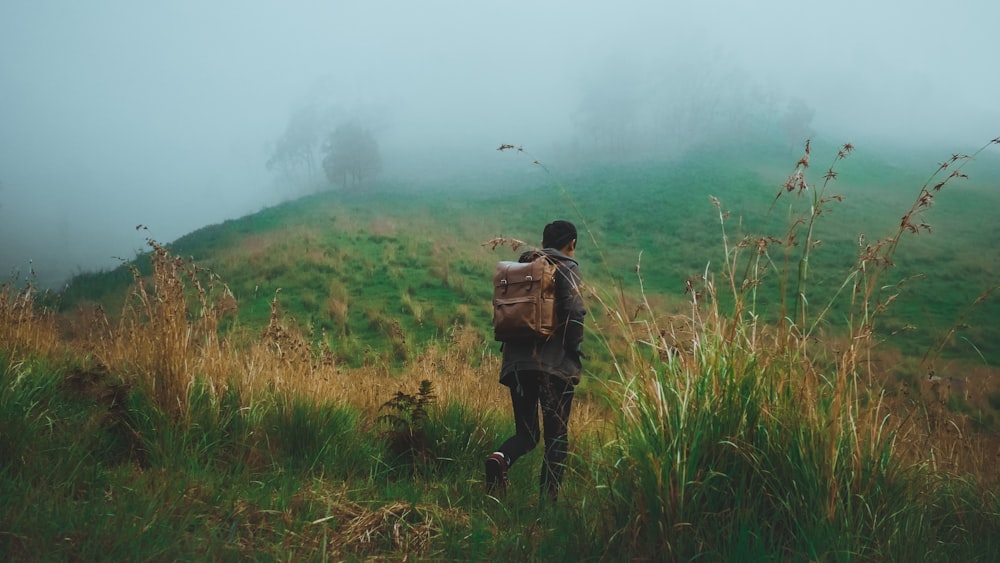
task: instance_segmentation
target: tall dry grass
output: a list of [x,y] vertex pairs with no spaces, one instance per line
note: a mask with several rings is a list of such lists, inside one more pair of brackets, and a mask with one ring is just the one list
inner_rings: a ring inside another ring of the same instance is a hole
[[[55,313],[37,306],[33,285],[18,289],[12,284],[3,285],[0,303],[0,335],[15,355],[20,352],[48,356],[72,353],[83,362],[97,366],[125,382],[145,389],[158,407],[178,419],[189,417],[191,391],[197,383],[205,385],[211,395],[217,398],[232,388],[247,402],[277,396],[307,398],[352,406],[372,414],[399,389],[415,389],[423,379],[431,382],[442,404],[459,403],[478,413],[504,409],[509,399],[497,383],[498,366],[495,343],[485,341],[474,327],[456,324],[448,329],[448,340],[430,345],[400,368],[375,353],[362,367],[352,368],[339,363],[323,339],[334,336],[309,334],[282,313],[280,288],[273,296],[269,325],[259,334],[249,333],[237,324],[220,331],[222,325],[232,325],[240,306],[219,276],[189,260],[173,255],[168,247],[150,239],[151,275],[145,276],[132,264],[134,282],[123,310],[113,317],[98,307],[81,308],[61,333]],[[601,414],[586,415],[587,406],[579,413],[598,419]]]
[[63,346],[55,316],[51,310],[44,307],[38,301],[39,291],[29,280],[19,287],[14,279],[0,285],[0,340],[3,344],[3,348],[14,358],[22,359],[21,355],[39,355],[45,357],[56,355]]
[[[915,533],[949,543],[948,532],[920,514],[928,496],[951,502],[957,482],[987,491],[1000,480],[1000,469],[986,461],[999,453],[997,438],[972,430],[969,419],[924,396],[902,397],[888,386],[879,366],[879,321],[897,295],[899,282],[892,277],[895,253],[904,236],[928,231],[921,217],[938,193],[952,181],[963,178],[962,165],[973,157],[954,155],[922,187],[897,228],[888,237],[862,246],[830,302],[811,302],[809,260],[818,247],[814,235],[817,224],[840,197],[826,193],[838,174],[831,164],[818,186],[807,181],[810,144],[778,196],[793,193],[788,230],[781,236],[739,235],[734,242],[727,228],[730,215],[715,197],[726,257],[718,273],[708,269],[687,279],[688,310],[656,312],[644,296],[632,303],[616,289],[595,290],[591,297],[614,327],[600,335],[613,354],[618,379],[609,385],[608,395],[618,402],[617,454],[609,460],[610,527],[619,547],[630,553],[663,554],[670,560],[709,554],[725,559],[736,553],[784,554],[820,560],[840,551],[871,559],[921,551],[911,536]],[[759,289],[775,283],[781,295],[779,322],[771,322],[756,302]],[[828,317],[838,300],[847,300],[846,323],[833,323]],[[845,159],[854,148],[846,144],[838,150],[834,165]],[[972,527],[982,524],[960,516],[954,519]],[[929,354],[922,368],[933,370],[933,356]]]

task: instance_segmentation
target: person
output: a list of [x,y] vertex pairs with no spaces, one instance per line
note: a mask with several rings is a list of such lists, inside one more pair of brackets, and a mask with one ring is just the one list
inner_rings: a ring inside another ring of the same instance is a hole
[[529,251],[520,256],[519,262],[531,262],[541,251],[557,264],[555,309],[558,327],[545,341],[503,342],[500,382],[510,389],[515,433],[494,452],[485,457],[486,493],[499,497],[505,493],[509,484],[508,469],[522,456],[532,450],[539,442],[539,407],[541,413],[545,449],[540,478],[541,498],[557,499],[569,446],[568,425],[575,387],[580,381],[585,309],[580,290],[581,282],[578,263],[574,258],[577,246],[577,229],[571,222],[559,220],[546,225],[543,231],[542,250]]

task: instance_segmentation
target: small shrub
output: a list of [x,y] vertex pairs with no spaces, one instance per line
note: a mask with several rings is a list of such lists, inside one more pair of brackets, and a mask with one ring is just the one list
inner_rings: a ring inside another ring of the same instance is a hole
[[390,454],[399,460],[408,462],[411,466],[432,458],[432,446],[429,442],[426,427],[429,417],[428,407],[436,401],[431,381],[425,379],[420,382],[419,388],[415,394],[397,391],[393,398],[384,403],[379,409],[388,411],[377,418],[378,422],[388,427],[381,433],[381,438],[385,441]]

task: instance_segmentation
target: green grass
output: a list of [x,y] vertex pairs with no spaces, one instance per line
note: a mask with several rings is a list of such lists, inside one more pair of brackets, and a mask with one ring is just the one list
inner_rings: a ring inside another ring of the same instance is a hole
[[[442,526],[438,506],[473,504],[472,462],[486,446],[481,417],[449,404],[436,411],[426,429],[435,456],[421,461],[416,474],[399,470],[372,420],[360,420],[359,413],[349,408],[274,395],[249,403],[232,392],[213,398],[204,385],[190,389],[188,417],[177,421],[164,414],[138,389],[126,389],[101,372],[59,368],[41,362],[29,361],[6,365],[0,376],[0,407],[3,453],[0,475],[6,510],[0,520],[0,552],[13,559],[147,559],[323,557],[323,542],[338,543],[348,558],[398,550],[392,527],[404,522]],[[427,505],[408,517],[390,513],[365,536],[338,538],[337,528],[398,502],[402,496],[411,504]]]
[[967,480],[897,463],[887,435],[868,445],[846,427],[832,434],[829,427],[844,422],[819,395],[819,419],[811,420],[801,409],[779,366],[768,368],[740,349],[718,346],[702,359],[698,376],[678,362],[667,362],[652,376],[628,382],[629,394],[608,389],[608,400],[629,400],[606,433],[586,434],[576,438],[563,493],[558,505],[539,504],[535,486],[540,453],[532,453],[512,469],[513,492],[502,502],[482,496],[481,454],[509,431],[505,418],[471,411],[457,403],[433,406],[417,429],[424,433],[424,455],[403,459],[389,452],[383,427],[347,408],[268,394],[250,403],[233,393],[213,398],[202,388],[191,388],[189,418],[177,421],[163,415],[136,389],[120,389],[107,377],[32,361],[6,366],[0,379],[0,409],[5,447],[0,473],[5,510],[0,520],[0,551],[12,559],[168,559],[359,560],[370,557],[427,560],[581,560],[628,559],[989,561],[997,548],[1000,498]]
[[[368,558],[434,560],[823,560],[990,561],[999,549],[1000,503],[992,460],[984,458],[1000,401],[992,391],[975,403],[951,393],[938,404],[920,403],[920,356],[951,333],[942,355],[996,364],[996,304],[992,298],[969,308],[996,277],[995,266],[980,259],[997,234],[982,230],[997,196],[980,188],[943,192],[939,231],[954,231],[958,240],[938,241],[939,233],[904,239],[894,256],[896,267],[879,273],[876,301],[901,288],[868,337],[850,305],[830,301],[855,267],[859,231],[872,241],[892,233],[924,177],[871,159],[842,162],[837,184],[848,198],[817,222],[810,258],[808,322],[821,318],[818,340],[801,337],[798,316],[781,323],[779,281],[795,274],[803,249],[791,245],[787,263],[777,247],[756,291],[728,290],[726,275],[757,264],[753,246],[734,251],[744,234],[781,236],[809,202],[784,196],[767,212],[783,180],[753,157],[705,154],[688,162],[593,169],[580,176],[537,175],[505,192],[419,193],[409,188],[364,199],[325,193],[192,233],[171,246],[221,276],[240,303],[239,317],[222,330],[249,341],[267,325],[276,294],[283,319],[293,319],[313,341],[325,332],[330,349],[348,365],[411,366],[427,346],[446,343],[452,326],[468,324],[481,334],[467,362],[496,353],[489,336],[489,272],[499,256],[478,244],[500,234],[533,241],[539,226],[556,216],[574,219],[584,231],[579,255],[591,294],[588,373],[577,400],[603,405],[604,421],[574,434],[565,485],[556,506],[538,501],[539,447],[511,469],[512,491],[503,501],[483,496],[482,455],[512,432],[506,411],[473,409],[468,396],[414,407],[415,389],[380,388],[384,409],[367,413],[338,398],[313,396],[275,382],[300,375],[273,373],[250,391],[215,374],[176,374],[183,397],[155,393],[156,372],[132,374],[126,366],[99,366],[79,350],[58,361],[0,348],[0,553],[11,559],[155,559],[363,560]],[[848,355],[839,337],[908,352],[875,373],[892,383],[884,388],[859,378],[868,366]],[[97,276],[85,278],[59,302],[66,312],[86,299],[102,300]],[[693,308],[684,281],[707,270],[710,278],[692,284],[702,306]],[[979,468],[978,474],[950,467],[956,456]],[[586,222],[567,213],[567,202],[579,209]],[[371,373],[346,369],[333,377]],[[785,293],[787,314],[796,303]],[[958,321],[970,327],[949,333]]]
[[[601,166],[563,175],[557,171],[511,179],[508,189],[481,192],[473,186],[395,186],[365,198],[335,193],[319,194],[190,233],[170,245],[177,254],[191,257],[222,276],[240,304],[238,325],[256,331],[266,325],[274,292],[280,287],[282,312],[316,334],[327,331],[333,351],[350,363],[360,346],[393,357],[392,339],[365,311],[377,309],[399,322],[413,351],[420,349],[458,321],[485,328],[489,323],[489,277],[493,261],[513,258],[512,253],[492,252],[479,244],[501,234],[537,244],[539,227],[558,215],[578,222],[585,231],[579,253],[584,274],[594,286],[617,284],[636,291],[635,265],[641,261],[645,293],[668,302],[684,300],[685,280],[723,262],[718,219],[709,196],[718,197],[724,210],[732,213],[727,230],[733,244],[745,235],[783,237],[790,221],[808,210],[808,203],[786,194],[771,206],[797,155],[773,152],[701,153],[679,162]],[[880,335],[890,345],[918,355],[935,345],[982,292],[996,285],[1000,264],[982,257],[997,241],[990,214],[1000,194],[990,188],[1000,175],[995,159],[989,153],[969,166],[970,180],[950,184],[924,219],[936,230],[900,244],[893,280],[909,280],[888,316],[887,331]],[[846,198],[826,206],[830,212],[817,223],[815,237],[821,244],[810,259],[810,295],[814,307],[831,300],[858,258],[860,235],[868,244],[891,233],[934,163],[905,161],[892,165],[872,155],[855,155],[836,166],[840,174],[829,190]],[[949,341],[942,354],[1000,363],[1000,326],[990,320],[1000,315],[1000,303],[992,299],[978,305],[967,323],[973,329]],[[61,296],[60,306],[69,313],[85,301],[105,302],[107,311],[115,313],[130,275],[124,266],[110,273],[78,275]],[[757,312],[773,320],[781,315],[775,275],[759,288]],[[348,318],[339,320],[327,306],[330,296],[347,294]],[[829,328],[836,330],[848,313],[842,298],[831,309]],[[814,170],[836,151],[814,148]],[[504,154],[513,167],[534,167],[520,155]],[[402,296],[421,306],[418,316]],[[801,247],[789,257],[797,261]]]

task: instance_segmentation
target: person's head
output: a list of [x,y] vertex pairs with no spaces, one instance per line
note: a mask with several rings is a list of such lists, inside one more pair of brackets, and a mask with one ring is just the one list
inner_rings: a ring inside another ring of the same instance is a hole
[[543,231],[543,235],[542,244],[543,248],[551,248],[559,250],[568,255],[572,255],[576,248],[577,232],[576,227],[570,222],[561,220],[557,220],[546,225]]

